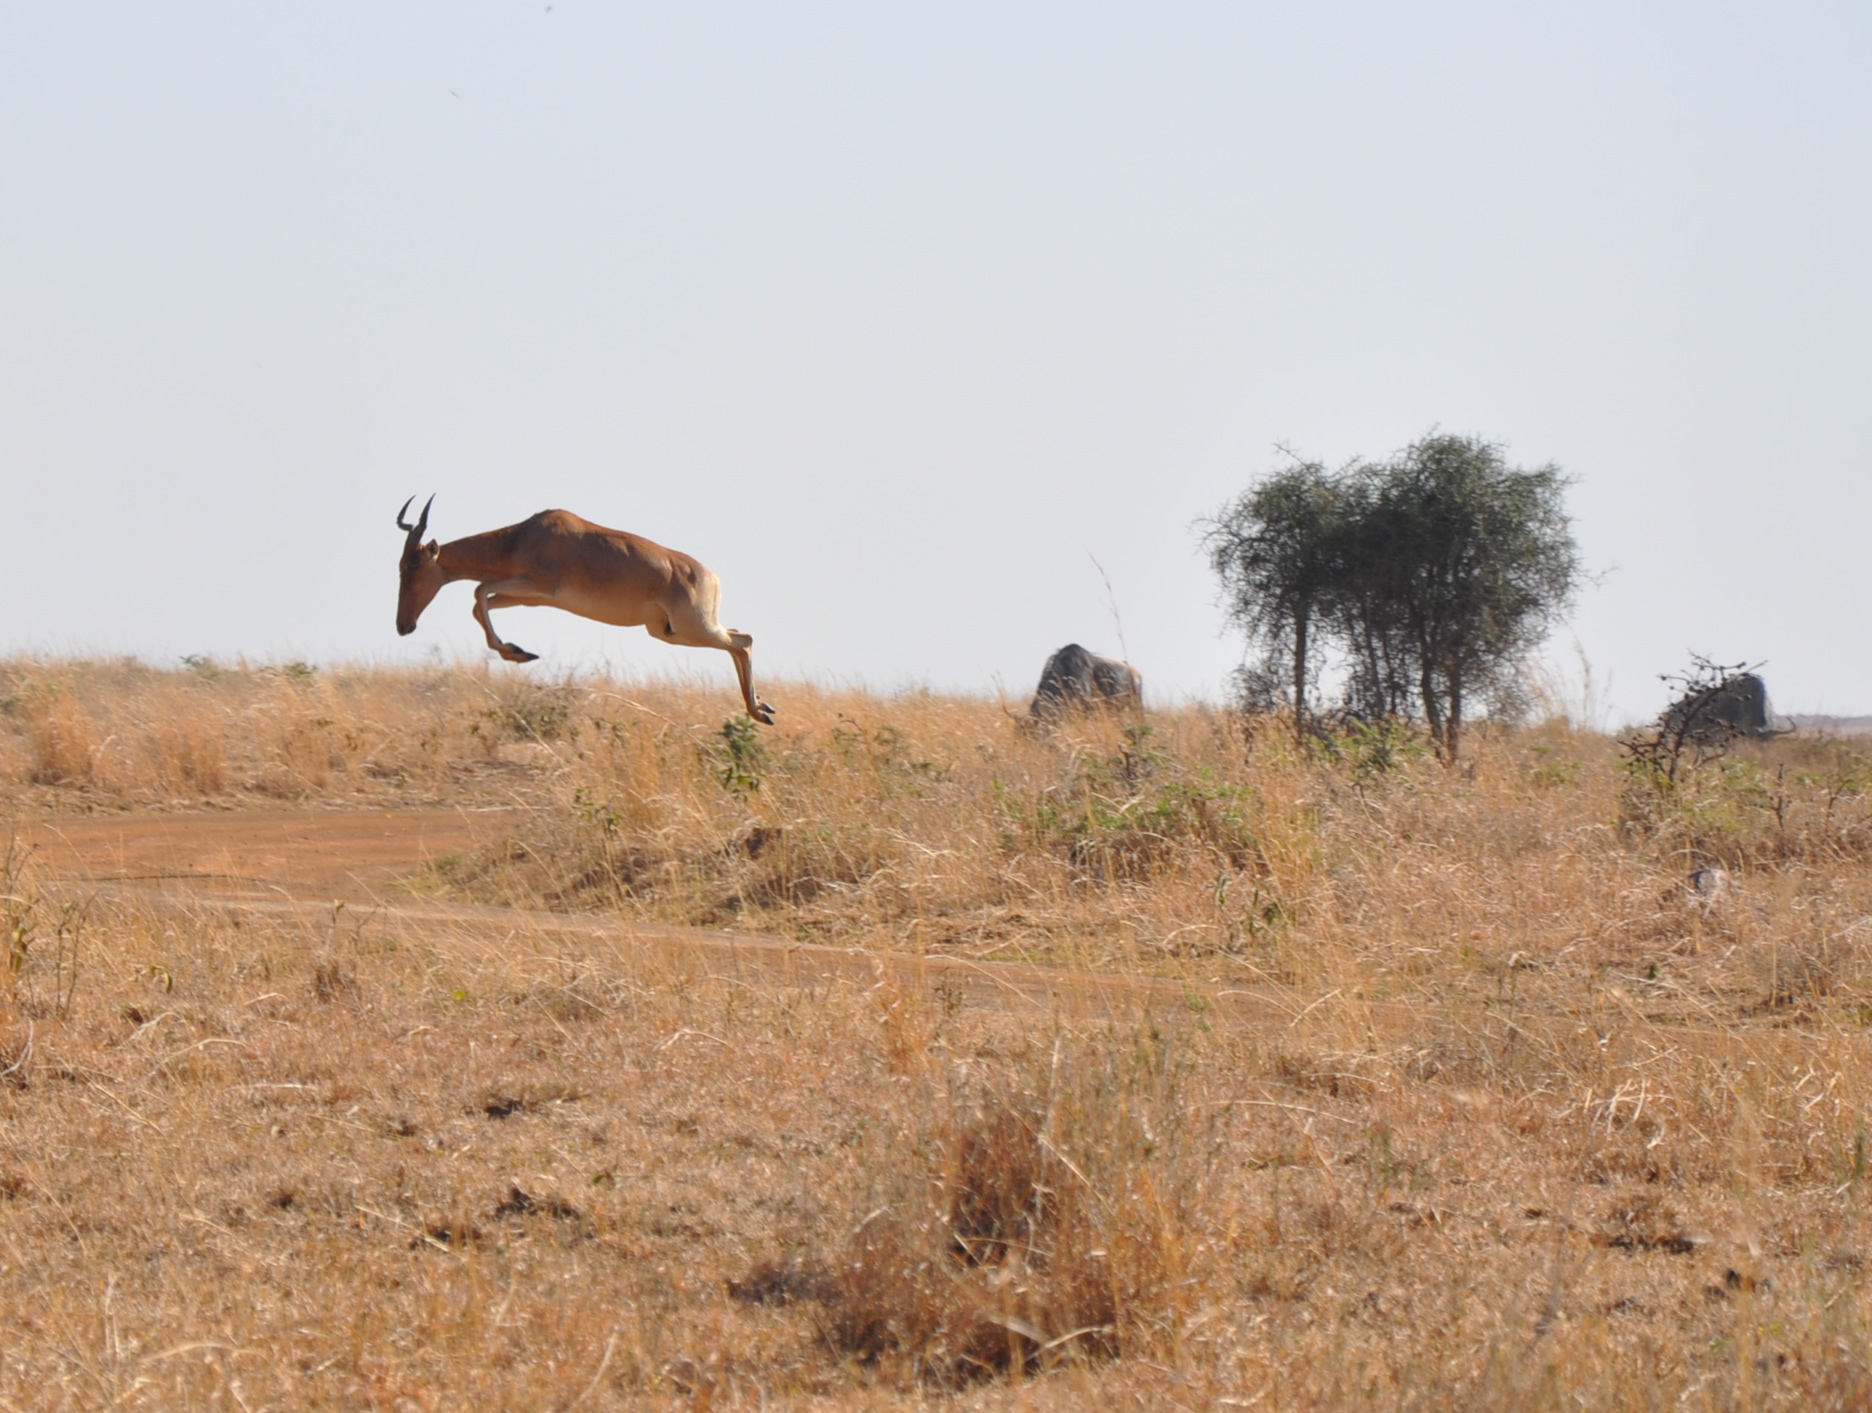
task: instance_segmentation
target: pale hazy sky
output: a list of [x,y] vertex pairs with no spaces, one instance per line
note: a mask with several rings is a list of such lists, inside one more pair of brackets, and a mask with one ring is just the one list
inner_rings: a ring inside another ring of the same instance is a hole
[[[1619,716],[1656,707],[1656,677],[1693,651],[1759,661],[1782,710],[1872,711],[1864,542],[1872,500],[1872,9],[1862,5],[788,5],[454,4],[9,5],[0,10],[0,446],[8,610],[0,650],[394,661],[483,653],[464,586],[445,591],[410,640],[393,634],[398,504],[437,491],[432,529],[446,540],[558,505],[692,552],[722,576],[724,622],[755,634],[759,673],[1024,693],[1053,647],[1118,648],[1101,563],[1148,691],[1216,696],[1236,658],[1191,526],[1293,447],[1331,462],[1389,452],[1432,428],[1482,433],[1574,473],[1578,537],[1603,582],[1584,596],[1556,654],[1584,653]],[[733,700],[728,660],[534,609],[496,617],[545,663],[707,671]]]

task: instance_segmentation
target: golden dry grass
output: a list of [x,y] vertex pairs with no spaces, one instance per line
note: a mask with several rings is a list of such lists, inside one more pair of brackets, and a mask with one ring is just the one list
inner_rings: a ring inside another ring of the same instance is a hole
[[[774,688],[784,725],[757,735],[732,724],[726,692],[664,683],[546,682],[478,671],[307,673],[13,662],[0,671],[0,785],[16,821],[76,812],[457,802],[522,804],[520,823],[409,878],[410,904],[374,915],[92,888],[13,857],[0,1049],[0,1400],[15,1406],[740,1406],[1857,1407],[1872,1399],[1863,1210],[1872,999],[1869,766],[1847,743],[1782,741],[1705,769],[1667,795],[1622,772],[1610,741],[1556,726],[1486,738],[1455,772],[1385,735],[1312,752],[1193,708],[1033,735],[992,702]],[[679,923],[932,959],[929,966],[734,969],[637,942],[633,928]],[[957,986],[955,961],[1058,969],[1050,1006]],[[1699,896],[1685,875],[1720,863],[1729,885]]]

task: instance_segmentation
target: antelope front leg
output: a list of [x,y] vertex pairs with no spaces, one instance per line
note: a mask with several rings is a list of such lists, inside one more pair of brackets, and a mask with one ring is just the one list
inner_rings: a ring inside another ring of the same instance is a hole
[[477,583],[473,615],[484,631],[488,645],[505,660],[521,663],[537,660],[538,655],[501,640],[492,628],[489,612],[491,608],[527,604],[550,603],[551,595],[542,593],[531,581],[522,579]]

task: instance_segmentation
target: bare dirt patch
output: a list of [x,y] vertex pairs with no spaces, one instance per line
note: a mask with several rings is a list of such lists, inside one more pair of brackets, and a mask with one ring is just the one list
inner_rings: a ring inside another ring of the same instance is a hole
[[44,873],[73,883],[171,885],[177,893],[195,897],[263,892],[276,896],[335,899],[364,903],[407,895],[407,880],[437,860],[483,848],[519,815],[511,810],[372,809],[94,815],[30,823],[19,832],[20,841],[39,855]]

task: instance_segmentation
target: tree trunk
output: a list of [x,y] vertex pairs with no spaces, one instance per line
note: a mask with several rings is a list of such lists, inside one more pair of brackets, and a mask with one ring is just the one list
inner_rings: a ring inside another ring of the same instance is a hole
[[1403,720],[1410,716],[1405,677],[1408,664],[1400,662],[1395,643],[1389,634],[1379,640],[1382,651],[1382,715]]
[[1293,663],[1293,704],[1297,743],[1303,744],[1305,737],[1305,689],[1307,677],[1307,661],[1309,645],[1309,626],[1307,613],[1303,610],[1296,615]]
[[1420,656],[1420,694],[1426,720],[1434,743],[1447,753],[1445,727],[1441,706],[1436,690],[1432,660],[1426,649]]
[[1459,750],[1463,705],[1462,673],[1460,668],[1451,668],[1448,673],[1449,697],[1449,709],[1445,729],[1447,760],[1452,765],[1456,762]]

